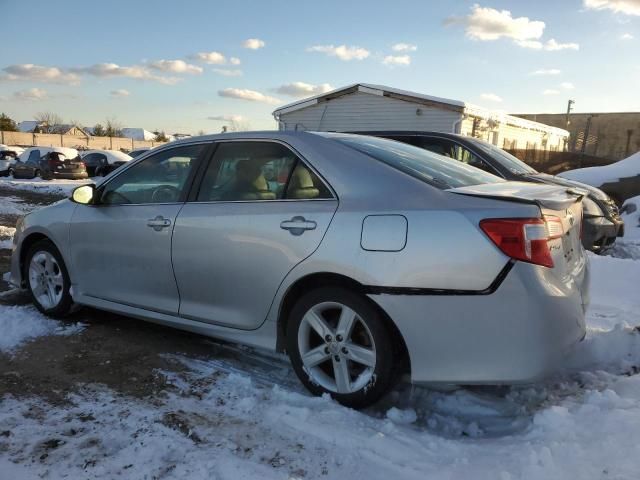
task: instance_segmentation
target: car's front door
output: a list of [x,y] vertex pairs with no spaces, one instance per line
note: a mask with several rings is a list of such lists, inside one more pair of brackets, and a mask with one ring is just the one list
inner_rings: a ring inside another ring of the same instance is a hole
[[179,298],[171,263],[171,239],[176,217],[183,205],[194,172],[206,148],[206,144],[193,144],[163,150],[136,163],[109,181],[97,190],[98,202],[94,205],[78,205],[73,215],[70,230],[71,256],[75,274],[73,278],[75,294],[175,315],[178,311]]
[[185,204],[177,218],[173,237],[172,258],[181,300],[180,315],[190,319],[244,329],[255,329],[264,321],[279,286],[289,271],[312,253],[319,245],[339,203],[324,181],[288,147],[276,142],[244,140],[219,143],[202,180],[197,198]]

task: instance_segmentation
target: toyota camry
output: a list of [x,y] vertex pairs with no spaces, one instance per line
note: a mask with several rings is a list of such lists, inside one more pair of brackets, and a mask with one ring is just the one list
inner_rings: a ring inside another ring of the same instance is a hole
[[192,138],[158,147],[127,163],[97,185],[78,186],[71,198],[27,215],[17,224],[11,267],[11,283],[28,290],[37,309],[56,318],[86,305],[230,341],[287,353],[301,382],[314,394],[327,393],[343,404],[358,408],[374,403],[404,375],[416,384],[505,384],[533,382],[557,368],[566,352],[585,335],[584,311],[588,302],[588,262],[580,242],[583,192],[552,185],[511,182],[413,146],[385,139],[345,134],[301,132],[246,132]]

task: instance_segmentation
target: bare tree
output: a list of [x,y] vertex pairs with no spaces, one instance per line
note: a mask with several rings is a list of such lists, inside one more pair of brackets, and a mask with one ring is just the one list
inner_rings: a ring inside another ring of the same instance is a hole
[[37,128],[39,130],[43,133],[50,133],[54,130],[57,125],[61,125],[63,122],[62,118],[57,114],[50,111],[40,112],[35,115],[34,118],[39,124]]
[[107,118],[105,124],[105,132],[106,136],[115,137],[122,137],[122,125],[116,118],[112,117],[113,118]]
[[247,131],[251,129],[251,125],[249,121],[242,119],[233,118],[229,120],[226,131],[230,132],[234,132]]

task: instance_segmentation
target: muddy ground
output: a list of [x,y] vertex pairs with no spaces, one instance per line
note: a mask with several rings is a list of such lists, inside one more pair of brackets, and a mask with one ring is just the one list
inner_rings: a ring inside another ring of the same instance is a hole
[[[140,397],[148,397],[156,395],[166,387],[164,379],[158,371],[166,370],[179,371],[184,367],[170,356],[174,354],[181,354],[193,358],[223,358],[231,353],[220,344],[213,342],[208,338],[98,310],[84,308],[67,319],[71,323],[81,322],[85,327],[79,334],[64,336],[45,336],[28,343],[12,354],[0,354],[0,398],[9,393],[19,397],[37,395],[53,403],[64,402],[67,394],[85,384],[103,384],[120,393]],[[19,198],[25,203],[38,208],[64,198],[58,195],[0,188],[0,200],[9,196]],[[6,282],[0,280],[0,303],[7,305],[22,305],[30,303],[28,295],[22,292],[12,291]],[[0,249],[0,275],[9,270],[11,249]],[[0,214],[0,225],[14,227],[19,214]]]

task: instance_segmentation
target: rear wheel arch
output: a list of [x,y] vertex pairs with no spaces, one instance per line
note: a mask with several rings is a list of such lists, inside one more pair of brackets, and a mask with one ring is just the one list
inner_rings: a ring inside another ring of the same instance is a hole
[[396,366],[400,373],[410,373],[410,359],[405,341],[396,325],[384,309],[377,303],[367,296],[367,290],[365,286],[357,281],[347,276],[329,272],[322,272],[308,275],[299,279],[289,287],[280,304],[277,322],[277,337],[276,350],[283,353],[286,348],[286,335],[289,318],[296,303],[304,294],[313,290],[324,287],[340,287],[359,294],[371,305],[380,312],[388,331],[393,337]]

